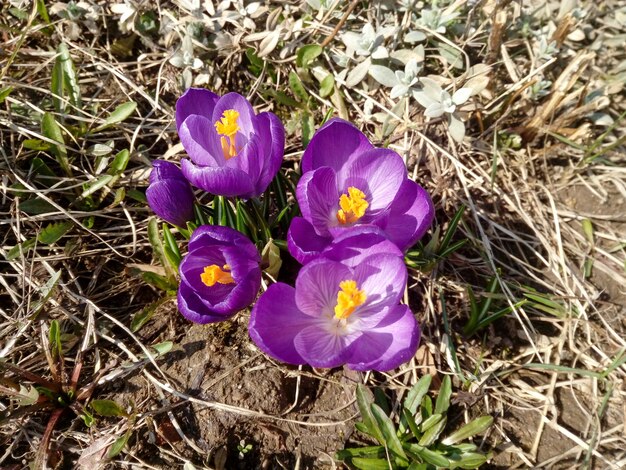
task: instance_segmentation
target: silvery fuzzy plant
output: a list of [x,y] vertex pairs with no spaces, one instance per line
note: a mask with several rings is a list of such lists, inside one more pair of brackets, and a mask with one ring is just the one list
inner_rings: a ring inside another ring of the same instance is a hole
[[408,44],[414,44],[429,41],[436,47],[441,57],[451,66],[455,68],[463,68],[462,54],[457,49],[442,41],[432,37],[434,34],[443,35],[447,33],[454,22],[460,14],[457,10],[455,12],[452,5],[445,9],[422,9],[419,17],[415,17],[413,24],[418,28],[408,31],[405,35],[402,41]]
[[404,41],[408,43],[415,43],[425,41],[428,37],[428,30],[440,34],[444,34],[452,22],[459,16],[460,12],[436,9],[423,9],[419,18],[415,19],[415,24],[420,29],[416,30],[411,30],[404,36]]
[[386,27],[375,30],[371,23],[366,23],[363,28],[362,33],[348,32],[344,33],[341,38],[347,49],[346,51],[349,56],[356,55],[356,60],[361,61],[348,75],[346,79],[346,86],[352,87],[358,84],[367,74],[368,70],[372,64],[372,59],[385,59],[389,57],[389,53],[383,44],[386,38],[392,35],[395,30],[395,27]]
[[418,75],[422,68],[423,62],[413,59],[408,61],[405,66],[404,71],[400,70],[393,71],[387,67],[380,65],[371,65],[368,72],[376,81],[385,86],[392,88],[390,94],[391,99],[395,99],[407,96],[414,96],[422,89],[418,86],[419,80]]
[[203,67],[204,63],[200,58],[194,56],[194,48],[191,33],[188,31],[183,37],[181,47],[172,56],[169,61],[174,67],[183,69],[182,80],[183,89],[187,89],[192,86],[193,80],[193,75],[191,70],[198,70]]
[[457,111],[458,107],[466,102],[473,93],[473,89],[465,87],[457,90],[451,95],[448,91],[442,89],[440,85],[434,80],[427,78],[421,78],[422,90],[414,94],[415,99],[425,108],[425,116],[432,118],[436,118],[445,116],[450,134],[455,141],[462,142],[465,134],[465,126]]

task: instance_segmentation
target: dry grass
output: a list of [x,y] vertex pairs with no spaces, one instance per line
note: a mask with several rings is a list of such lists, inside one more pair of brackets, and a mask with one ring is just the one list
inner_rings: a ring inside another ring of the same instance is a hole
[[[425,123],[421,110],[408,107],[397,111],[385,88],[348,88],[337,78],[345,109],[306,86],[315,104],[316,124],[333,107],[346,114],[370,136],[379,135],[381,127],[364,110],[365,100],[373,97],[375,110],[395,119],[389,145],[405,157],[414,178],[431,192],[437,208],[437,223],[444,228],[460,206],[468,207],[456,237],[470,242],[427,274],[414,272],[406,295],[422,323],[423,337],[418,356],[395,374],[346,375],[348,379],[381,385],[398,400],[423,373],[452,374],[459,422],[482,413],[495,415],[497,422],[485,438],[484,448],[495,447],[494,464],[502,468],[624,468],[626,464],[624,414],[626,261],[626,176],[622,125],[618,125],[590,155],[588,149],[604,128],[592,126],[587,117],[599,107],[616,120],[626,108],[622,94],[624,54],[612,14],[618,2],[591,5],[583,23],[564,15],[553,35],[563,46],[559,55],[540,63],[526,37],[506,36],[505,29],[491,26],[513,22],[519,6],[484,2],[466,10],[477,26],[449,45],[472,57],[472,63],[491,60],[490,85],[470,115],[469,138],[463,145],[452,142],[439,123]],[[61,458],[91,468],[116,439],[129,429],[133,437],[163,435],[155,421],[165,414],[173,426],[176,445],[164,438],[146,444],[138,437],[113,461],[116,467],[158,468],[192,461],[196,467],[219,468],[225,451],[203,442],[185,427],[176,411],[192,404],[194,410],[209,409],[287,430],[352,424],[356,414],[351,402],[320,415],[298,414],[301,380],[341,387],[344,381],[324,371],[287,368],[256,353],[210,380],[236,382],[242,370],[277,370],[296,381],[294,402],[281,413],[273,414],[208,398],[180,387],[153,346],[162,340],[181,341],[186,328],[168,303],[159,312],[170,315],[161,331],[151,336],[130,330],[131,317],[163,294],[132,275],[129,266],[153,263],[148,234],[149,208],[131,198],[113,203],[116,188],[145,189],[152,158],[176,158],[181,151],[173,124],[173,107],[180,90],[180,71],[168,62],[194,16],[184,2],[158,2],[150,9],[172,24],[162,37],[138,36],[131,61],[111,52],[120,38],[115,15],[105,8],[97,20],[100,35],[89,33],[87,24],[54,18],[51,26],[40,23],[34,5],[25,21],[4,14],[1,86],[13,88],[0,107],[2,197],[0,263],[0,358],[29,372],[51,378],[50,361],[46,359],[50,321],[59,320],[63,335],[65,368],[57,374],[68,384],[75,380],[87,398],[116,398],[117,389],[133,376],[143,388],[133,419],[102,419],[91,429],[69,413],[51,435],[50,463]],[[344,47],[331,33],[349,7],[355,9],[343,27],[354,30],[383,13],[379,7],[339,1],[304,24],[294,24],[306,9],[303,5],[270,2],[268,12],[249,20],[258,25],[254,36],[239,16],[226,25],[221,41],[231,41],[217,52],[196,41],[194,50],[208,52],[206,87],[245,92],[259,108],[289,111],[260,94],[260,87],[286,92],[297,49],[304,44],[327,42],[323,58],[332,67],[331,53]],[[41,115],[52,108],[52,99],[61,99],[67,108],[65,123],[96,128],[117,105],[132,100],[139,106],[129,119],[108,129],[66,142],[73,175],[35,179],[30,162],[39,155],[52,167],[55,159],[23,146],[25,138],[51,142],[40,130]],[[40,452],[48,416],[46,412],[21,413],[16,400],[1,398],[0,466],[23,466]],[[514,307],[531,288],[558,307],[547,314],[537,302],[528,302],[469,339],[460,334],[469,314],[468,285],[479,295],[492,275],[498,277],[501,288],[498,303]],[[109,142],[132,153],[129,165],[114,187],[104,190],[102,204],[90,212],[70,202],[97,176],[92,146]],[[78,71],[83,107],[50,92],[50,79],[60,41],[66,42]],[[37,243],[8,261],[10,249],[36,236],[51,222],[73,221],[72,229],[54,244]],[[262,72],[257,78],[245,69],[244,52],[249,45],[266,53]],[[567,40],[565,30],[600,28],[603,43]],[[525,92],[542,75],[554,82],[545,96],[533,102]],[[36,198],[52,206],[43,215],[29,214],[19,209],[22,201]],[[33,383],[5,369],[0,379],[3,389]],[[296,162],[301,147],[298,130],[288,137],[287,155]],[[500,131],[523,136],[521,147],[505,147]],[[270,48],[280,9],[283,19],[279,47]],[[60,272],[60,281],[42,305],[46,282]],[[587,103],[584,96],[592,89],[604,90],[604,101]],[[320,457],[314,468],[339,466],[329,455]],[[306,468],[298,449],[291,449],[293,468]],[[76,23],[83,34],[73,39],[70,29]],[[617,143],[593,160],[589,159],[613,141]],[[151,446],[154,461],[147,459],[144,446]],[[406,16],[398,15],[400,27],[407,28]],[[72,410],[80,415],[83,405],[77,402]],[[272,468],[289,465],[277,458]],[[347,409],[349,418],[336,418]],[[459,73],[444,69],[442,76]]]

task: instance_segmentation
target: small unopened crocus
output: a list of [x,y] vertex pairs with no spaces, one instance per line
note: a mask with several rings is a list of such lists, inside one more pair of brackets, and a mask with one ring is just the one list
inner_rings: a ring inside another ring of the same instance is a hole
[[146,191],[146,198],[151,209],[160,217],[168,222],[178,226],[185,227],[187,222],[194,219],[193,204],[195,199],[190,185],[178,167],[172,163],[164,160],[156,160],[152,162],[153,168],[150,174],[149,179],[150,184]]
[[357,225],[376,225],[404,252],[422,237],[431,224],[434,217],[434,209],[430,196],[422,187],[408,178],[406,167],[400,155],[389,149],[374,147],[363,133],[353,125],[341,119],[332,119],[319,129],[313,137],[303,155],[301,165],[303,175],[297,187],[297,198],[303,215],[293,219],[288,234],[288,247],[291,254],[299,261],[304,264],[313,259],[344,231]]
[[191,159],[185,159],[181,162],[183,174],[192,184],[212,194],[224,196],[256,197],[263,193],[279,170],[284,154],[285,132],[281,121],[272,112],[255,113],[249,102],[242,96],[236,93],[229,93],[221,97],[205,89],[191,88],[176,102],[176,123],[181,142]]
[[179,266],[180,284],[178,291],[178,308],[182,315],[193,322],[204,324],[223,321],[248,306],[255,300],[261,283],[260,256],[253,243],[241,233],[229,227],[206,225],[198,227],[193,233],[188,244],[189,251]]
[[414,316],[408,307],[400,303],[406,284],[407,272],[401,251],[380,232],[370,227],[358,227],[338,237],[330,248],[300,270],[294,288],[284,283],[272,284],[252,309],[248,333],[259,348],[273,358],[294,365],[308,364],[314,367],[331,368],[346,364],[350,369],[384,371],[393,369],[412,358],[418,347],[420,332]]

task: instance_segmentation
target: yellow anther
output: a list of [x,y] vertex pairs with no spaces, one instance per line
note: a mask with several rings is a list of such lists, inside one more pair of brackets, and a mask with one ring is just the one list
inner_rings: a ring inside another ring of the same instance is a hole
[[348,194],[342,194],[339,200],[340,208],[337,213],[337,219],[341,225],[354,223],[362,217],[370,204],[365,199],[365,194],[357,188],[351,186],[348,189]]
[[240,129],[238,124],[239,112],[233,109],[229,110],[225,110],[220,120],[220,121],[215,122],[215,127],[219,135],[223,136],[220,140],[225,159],[227,160],[237,155],[235,143],[236,134]]
[[356,308],[364,303],[367,297],[364,291],[358,289],[357,286],[356,281],[352,280],[344,280],[339,285],[341,290],[337,293],[337,304],[334,309],[336,319],[346,319],[353,313]]
[[216,122],[215,125],[218,134],[225,136],[230,137],[234,136],[240,129],[237,122],[239,116],[239,112],[233,109],[225,110],[221,118],[221,120]]
[[215,265],[206,266],[201,276],[201,280],[206,286],[211,287],[217,283],[222,284],[230,284],[235,282],[230,273],[230,266],[226,264],[221,268],[214,264]]

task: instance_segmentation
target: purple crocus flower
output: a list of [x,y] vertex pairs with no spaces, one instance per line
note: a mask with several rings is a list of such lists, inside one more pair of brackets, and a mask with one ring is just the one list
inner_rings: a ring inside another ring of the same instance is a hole
[[259,299],[252,310],[249,326],[250,336],[260,349],[272,357],[290,364],[308,364],[314,367],[332,368],[345,364],[353,370],[390,370],[411,359],[417,350],[420,333],[415,318],[407,306],[399,304],[406,285],[407,272],[402,253],[383,233],[372,227],[356,227],[338,237],[329,249],[301,269],[294,288],[283,283],[272,284]]
[[297,187],[297,197],[303,217],[294,218],[287,235],[289,252],[303,265],[313,259],[341,233],[352,226],[370,224],[381,228],[386,234],[403,252],[422,237],[434,219],[434,208],[428,193],[420,186],[408,178],[406,168],[402,159],[396,152],[383,148],[374,148],[365,135],[353,125],[341,119],[332,119],[319,129],[313,137],[303,155],[301,165],[303,175]]
[[261,282],[260,257],[258,251],[249,239],[239,232],[229,227],[205,225],[194,230],[188,245],[189,251],[179,266],[180,282],[178,293],[178,309],[186,318],[194,322],[203,324],[216,322],[224,320],[251,304],[256,298]]
[[183,175],[180,169],[172,163],[164,160],[156,160],[152,162],[153,168],[150,174],[149,179],[150,184],[146,191],[146,198],[151,209],[160,217],[168,222],[178,226],[185,227],[187,221],[194,220],[193,204],[195,199],[190,185]]
[[221,97],[205,89],[191,88],[176,102],[176,125],[181,141],[191,160],[182,159],[182,171],[186,178],[194,185],[210,193],[225,196],[240,196],[246,198],[256,197],[263,193],[280,168],[284,152],[285,134],[284,127],[278,118],[271,112],[264,112],[257,115],[248,101],[242,96],[236,93],[229,93]]

